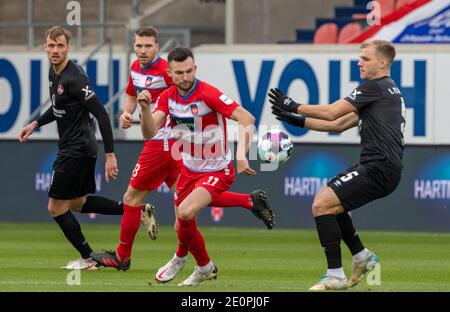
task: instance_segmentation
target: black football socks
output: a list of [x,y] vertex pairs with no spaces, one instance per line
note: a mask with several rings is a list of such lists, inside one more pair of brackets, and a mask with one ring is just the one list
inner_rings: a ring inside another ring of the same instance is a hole
[[58,224],[66,237],[73,246],[80,253],[81,257],[86,259],[90,257],[92,250],[89,245],[82,233],[80,225],[76,219],[73,215],[69,209],[67,212],[54,218],[54,219]]
[[365,248],[362,243],[360,239],[358,234],[355,229],[350,215],[346,211],[336,216],[337,221],[339,225],[342,237],[342,239],[350,250],[352,255],[354,255],[360,252]]
[[319,216],[314,218],[316,223],[317,230],[319,238],[321,244],[324,249],[325,253],[327,259],[328,269],[336,269],[342,267],[341,251],[340,247],[341,237],[341,232],[335,215],[330,214]]
[[110,200],[110,199],[98,196],[87,196],[87,199],[80,212],[83,213],[96,213],[106,215],[123,215],[123,203],[119,201]]

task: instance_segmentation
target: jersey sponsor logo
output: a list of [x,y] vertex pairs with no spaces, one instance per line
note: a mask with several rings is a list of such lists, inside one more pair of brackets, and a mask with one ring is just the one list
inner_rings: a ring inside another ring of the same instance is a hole
[[190,107],[192,115],[197,116],[198,114],[198,106],[195,104],[191,104]]
[[87,87],[80,89],[85,92],[84,96],[86,101],[87,100],[89,99],[95,94],[94,91],[89,87],[91,86],[87,85],[85,86]]
[[151,76],[147,76],[145,83],[145,86],[148,87],[152,84],[152,78]]
[[54,116],[58,118],[62,118],[65,113],[66,113],[65,110],[61,109],[56,109],[56,98],[55,94],[52,94],[51,99],[52,108]]
[[63,85],[59,84],[57,88],[57,92],[59,96],[60,95],[63,94],[64,90],[64,89]]
[[194,117],[180,117],[173,115],[172,116],[172,121],[175,127],[179,126],[182,127],[186,127],[190,130],[188,131],[194,131],[195,126]]
[[233,103],[234,101],[230,98],[228,97],[224,94],[222,94],[219,98],[221,101],[227,105],[229,105]]
[[54,116],[58,118],[62,118],[64,114],[66,114],[65,110],[60,109],[56,109],[55,107],[52,108]]

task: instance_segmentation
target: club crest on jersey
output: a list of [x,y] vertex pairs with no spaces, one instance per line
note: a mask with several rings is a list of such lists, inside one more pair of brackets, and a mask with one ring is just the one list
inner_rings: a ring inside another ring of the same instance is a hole
[[59,96],[60,95],[64,92],[64,88],[63,85],[59,84],[57,88],[57,92]]
[[198,116],[198,108],[196,104],[191,104],[190,107],[192,115],[196,116],[197,114]]
[[152,78],[151,76],[147,76],[145,83],[145,86],[148,87],[150,86],[152,82]]

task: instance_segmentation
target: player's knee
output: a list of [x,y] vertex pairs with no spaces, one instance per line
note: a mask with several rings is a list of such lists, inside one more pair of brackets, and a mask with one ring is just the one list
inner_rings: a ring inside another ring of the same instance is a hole
[[71,211],[80,212],[81,212],[83,206],[86,202],[86,197],[83,197],[76,199],[72,201],[70,209]]
[[316,197],[313,202],[312,209],[312,213],[314,217],[320,216],[326,214],[328,214],[327,210],[328,210],[324,203],[320,198],[321,197]]
[[53,217],[57,215],[57,211],[55,207],[49,202],[47,207],[49,214]]
[[123,203],[130,206],[135,207],[142,205],[145,199],[148,194],[148,191],[143,191],[135,189],[131,187],[129,187],[123,197]]
[[177,215],[180,219],[185,220],[189,220],[193,218],[194,216],[193,210],[188,206],[179,206]]
[[76,212],[81,212],[81,207],[76,206],[72,206],[70,209],[71,211]]
[[66,212],[69,209],[65,209],[65,207],[60,207],[57,205],[54,204],[56,203],[49,202],[48,205],[48,211],[51,216],[54,217],[58,216]]
[[123,198],[123,202],[127,205],[132,206],[136,206],[140,204],[137,199],[133,192],[128,191],[124,194]]

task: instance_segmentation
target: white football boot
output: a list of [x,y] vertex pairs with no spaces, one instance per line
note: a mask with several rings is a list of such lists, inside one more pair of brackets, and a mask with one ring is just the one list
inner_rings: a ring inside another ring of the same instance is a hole
[[89,258],[85,259],[80,257],[79,259],[72,261],[71,261],[65,266],[60,268],[63,268],[61,269],[76,270],[96,270],[100,268],[96,261],[91,258]]
[[187,258],[187,256],[182,258],[175,255],[174,256],[171,260],[158,270],[155,276],[155,278],[158,282],[162,282],[163,283],[171,281],[176,275],[184,266],[186,262]]
[[214,279],[216,279],[218,274],[218,270],[217,266],[213,265],[210,271],[206,272],[201,272],[199,268],[199,267],[196,266],[194,271],[187,279],[182,282],[177,285],[179,286],[194,286],[198,285],[204,281]]

